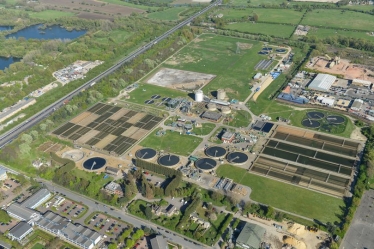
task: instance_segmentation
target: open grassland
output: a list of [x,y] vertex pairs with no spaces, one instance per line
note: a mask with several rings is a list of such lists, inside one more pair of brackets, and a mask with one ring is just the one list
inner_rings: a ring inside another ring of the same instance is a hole
[[360,38],[368,40],[374,40],[374,36],[371,36],[366,33],[367,32],[361,31],[363,32],[349,31],[339,30],[320,28],[313,28],[310,32],[309,30],[308,36],[315,36],[318,38],[322,38],[335,37],[340,37],[338,36],[353,38]]
[[316,9],[307,13],[301,24],[314,26],[319,27],[327,27],[347,29],[360,30],[372,30],[372,26],[374,22],[374,15],[365,14],[357,12],[345,10],[318,9]]
[[157,130],[153,132],[139,144],[144,147],[148,147],[152,148],[156,150],[163,150],[166,152],[180,155],[185,156],[189,156],[198,145],[202,142],[202,138],[197,137],[189,135],[180,135],[180,133],[167,130],[165,135],[159,136],[156,135]]
[[237,127],[246,127],[250,124],[251,120],[251,114],[244,110],[238,110],[233,113],[233,117],[232,121],[231,121],[226,125]]
[[148,14],[147,16],[152,19],[163,20],[170,21],[179,20],[180,18],[179,14],[187,9],[187,7],[173,7],[175,8],[170,8],[163,11],[155,12]]
[[365,11],[369,11],[374,10],[374,6],[372,5],[347,5],[345,6],[344,6],[341,8],[350,9]]
[[251,16],[255,13],[258,15],[258,21],[263,22],[288,23],[291,24],[298,24],[301,19],[304,12],[294,10],[290,9],[262,9],[258,8],[240,9],[235,9],[227,8],[216,12],[223,14],[223,19],[236,19]]
[[158,7],[154,7],[150,6],[141,5],[130,3],[126,1],[118,0],[100,0],[100,2],[108,3],[111,4],[127,6],[129,7],[136,8],[144,10],[150,10],[148,9],[154,10],[158,9]]
[[[243,101],[250,93],[249,82],[251,77],[256,73],[254,66],[262,59],[266,59],[266,57],[258,54],[262,47],[262,43],[255,41],[237,38],[213,35],[214,34],[204,34],[197,38],[167,61],[161,66],[172,68],[203,73],[213,74],[217,76],[208,84],[203,89],[204,93],[208,95],[221,88],[225,89],[227,94],[230,99],[234,98]],[[245,49],[241,49],[240,54],[236,53],[237,41],[249,47]]]
[[[171,98],[182,97],[187,97],[187,94],[184,92],[167,88],[154,85],[146,84],[140,84],[138,88],[134,90],[130,93],[130,99],[127,101],[133,102],[139,104],[144,104],[145,101],[151,99],[151,96],[157,94],[161,96],[161,98],[167,97]],[[148,105],[151,107],[157,107],[154,105]]]
[[293,33],[296,27],[297,26],[287,25],[278,24],[262,23],[255,23],[244,22],[240,23],[235,23],[227,25],[225,25],[224,29],[234,30],[235,31],[254,34],[260,34],[272,36],[277,37],[286,38],[290,37]]
[[216,126],[215,124],[209,123],[203,123],[202,122],[201,127],[196,127],[193,129],[193,133],[195,133],[197,135],[202,135],[200,136],[208,135]]
[[74,16],[75,14],[71,12],[67,12],[54,10],[44,10],[46,11],[36,12],[29,12],[29,16],[32,18],[36,18],[46,20],[54,19],[62,17],[65,17]]
[[246,5],[256,6],[270,4],[280,4],[284,2],[285,1],[279,0],[231,0],[230,3],[230,4],[238,6],[248,6]]
[[231,165],[221,165],[217,170],[218,175],[232,179],[236,182],[250,187],[252,190],[251,199],[277,208],[313,219],[317,219],[324,222],[329,222],[338,221],[338,215],[341,215],[341,209],[344,205],[343,200],[305,189],[256,175],[247,173],[246,169],[239,168]]

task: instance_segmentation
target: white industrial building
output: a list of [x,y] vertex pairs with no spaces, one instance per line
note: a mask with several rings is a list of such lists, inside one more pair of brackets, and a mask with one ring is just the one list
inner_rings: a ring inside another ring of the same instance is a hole
[[317,99],[317,101],[323,105],[330,106],[330,107],[334,106],[335,100],[335,98],[331,97],[318,96]]
[[309,89],[323,92],[327,92],[335,81],[336,81],[336,77],[332,75],[326,74],[318,74],[314,79],[309,85],[308,87]]
[[360,111],[362,109],[363,103],[364,101],[360,99],[355,99],[351,107],[351,110],[356,111]]
[[358,79],[353,79],[352,81],[352,85],[365,87],[369,87],[369,89],[372,85],[372,82],[366,80]]

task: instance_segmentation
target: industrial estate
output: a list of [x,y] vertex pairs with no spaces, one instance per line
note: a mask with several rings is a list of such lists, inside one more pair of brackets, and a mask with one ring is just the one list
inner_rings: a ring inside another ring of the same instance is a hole
[[231,248],[258,249],[343,249],[374,248],[372,206],[374,195],[374,67],[373,20],[374,6],[372,1],[294,1],[285,3],[274,0],[263,3],[257,0],[179,1],[68,1],[0,1],[0,67],[0,201],[0,248],[167,249]]

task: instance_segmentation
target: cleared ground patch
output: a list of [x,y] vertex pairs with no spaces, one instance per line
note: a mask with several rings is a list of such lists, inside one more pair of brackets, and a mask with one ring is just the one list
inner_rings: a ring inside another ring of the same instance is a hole
[[254,34],[260,34],[272,36],[277,37],[286,38],[290,37],[293,33],[296,27],[297,26],[289,25],[276,24],[264,23],[255,23],[243,22],[241,23],[236,23],[225,25],[224,29],[234,30],[235,31]]
[[141,146],[146,147],[152,148],[156,150],[163,150],[168,153],[177,154],[183,156],[189,156],[198,145],[202,142],[202,138],[197,137],[189,135],[182,135],[178,132],[166,131],[165,135],[158,136],[156,135],[157,131],[154,131],[146,138],[140,143]]
[[256,13],[258,17],[258,21],[263,22],[288,23],[289,24],[298,24],[302,17],[305,11],[298,11],[290,9],[267,9],[269,8],[263,9],[258,8],[238,9],[227,8],[216,12],[219,14],[223,14],[223,19],[235,19],[251,17]]
[[179,14],[187,9],[187,7],[172,7],[174,8],[170,8],[163,11],[154,12],[147,15],[147,17],[151,18],[152,19],[160,20],[173,21],[178,20],[182,17]]
[[151,84],[170,88],[175,89],[192,89],[190,90],[198,89],[202,87],[211,81],[215,76],[211,74],[206,74],[188,71],[180,70],[166,68],[162,68],[154,74],[151,78],[147,80],[147,83]]
[[310,218],[319,220],[325,222],[329,221],[332,222],[339,220],[338,215],[342,214],[341,208],[344,204],[343,200],[315,192],[304,189],[288,184],[280,182],[274,180],[248,173],[246,169],[239,168],[231,165],[221,165],[217,170],[218,175],[232,179],[236,182],[250,187],[252,190],[251,199],[287,211]]
[[372,25],[374,22],[374,16],[367,14],[346,10],[317,9],[312,11],[307,12],[301,24],[305,25],[309,25],[319,27],[330,27],[335,28],[348,29],[368,31],[372,31]]
[[[250,93],[249,80],[256,72],[253,67],[262,59],[268,58],[257,53],[262,49],[262,43],[255,41],[231,37],[219,36],[211,34],[204,34],[197,38],[168,60],[162,65],[166,67],[196,72],[218,75],[212,81],[203,88],[204,93],[209,95],[219,89],[225,89],[228,97],[240,100],[244,100]],[[239,43],[240,53],[237,53],[237,43]],[[266,73],[265,70],[260,72]]]

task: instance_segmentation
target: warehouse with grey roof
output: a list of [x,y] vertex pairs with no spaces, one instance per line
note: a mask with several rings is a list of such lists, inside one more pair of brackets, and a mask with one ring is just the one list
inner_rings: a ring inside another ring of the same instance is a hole
[[250,223],[246,223],[236,240],[236,246],[240,248],[252,249],[256,249],[259,248],[263,238],[266,231],[265,228],[262,227],[258,225]]
[[335,76],[327,74],[318,74],[309,85],[308,87],[309,89],[318,91],[325,92],[329,91],[330,88],[337,78]]

